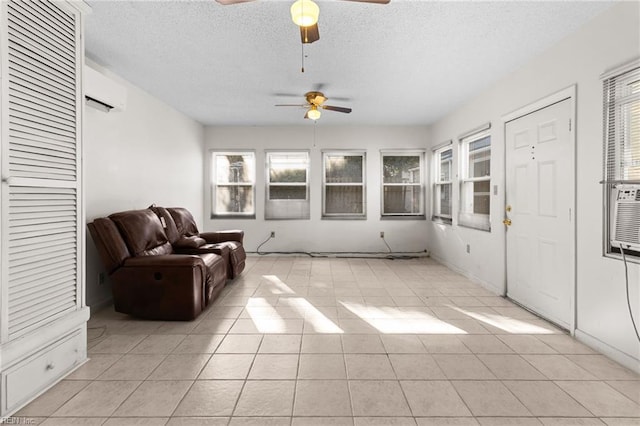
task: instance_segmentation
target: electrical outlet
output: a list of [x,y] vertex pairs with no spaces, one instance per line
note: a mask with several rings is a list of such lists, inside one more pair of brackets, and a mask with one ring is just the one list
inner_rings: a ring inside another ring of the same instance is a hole
[[466,247],[466,252],[469,253],[470,253],[470,244],[467,244]]
[[384,231],[381,231],[380,234],[380,238],[384,238]]
[[104,284],[105,280],[105,276],[104,272],[100,272],[98,276],[98,281],[100,285]]
[[275,238],[276,236],[275,231],[271,231],[270,236],[270,238]]

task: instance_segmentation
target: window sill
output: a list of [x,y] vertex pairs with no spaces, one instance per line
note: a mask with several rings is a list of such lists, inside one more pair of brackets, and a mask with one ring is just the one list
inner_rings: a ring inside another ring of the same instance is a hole
[[[627,263],[640,264],[640,252],[625,250],[625,256]],[[613,247],[609,249],[612,251],[604,252],[603,257],[615,260],[624,261],[619,249]]]
[[426,220],[426,216],[424,215],[382,215],[379,220]]
[[251,215],[219,215],[211,214],[209,219],[256,219],[256,218],[255,214]]
[[490,225],[487,227],[483,227],[479,225],[477,226],[466,224],[462,224],[459,222],[458,221],[458,226],[464,228],[491,233],[491,229]]
[[365,220],[368,218],[365,216],[350,216],[347,215],[343,216],[322,216],[321,219],[324,220]]
[[452,223],[452,219],[448,218],[444,218],[435,216],[436,217],[432,217],[432,222],[439,224],[450,225],[451,227]]

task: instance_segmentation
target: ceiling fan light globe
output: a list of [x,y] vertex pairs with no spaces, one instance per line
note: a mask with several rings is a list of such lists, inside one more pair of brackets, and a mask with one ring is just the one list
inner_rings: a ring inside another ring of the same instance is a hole
[[319,8],[316,3],[311,0],[297,0],[291,7],[290,9],[293,22],[297,25],[302,27],[306,27],[314,25],[318,22],[319,12]]
[[307,113],[307,117],[310,119],[315,120],[319,119],[321,116],[321,111],[316,108],[311,108]]

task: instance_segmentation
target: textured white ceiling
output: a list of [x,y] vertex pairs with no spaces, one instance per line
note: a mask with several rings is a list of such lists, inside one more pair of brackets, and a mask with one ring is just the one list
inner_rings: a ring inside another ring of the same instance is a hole
[[426,1],[392,0],[387,6],[335,0],[317,0],[320,10],[320,40],[305,47],[305,73],[300,73],[302,52],[298,28],[290,20],[289,7],[293,1],[258,0],[224,7],[213,0],[199,1],[123,1],[89,0],[93,12],[87,19],[85,44],[88,57],[118,74],[196,120],[207,125],[303,125],[311,120],[303,120],[305,109],[274,107],[276,103],[303,103],[304,92],[320,87],[329,100],[326,104],[353,107],[351,115],[325,111],[321,119],[322,124],[427,125],[496,82],[563,38],[609,7],[612,2],[559,1],[551,2],[529,1]]

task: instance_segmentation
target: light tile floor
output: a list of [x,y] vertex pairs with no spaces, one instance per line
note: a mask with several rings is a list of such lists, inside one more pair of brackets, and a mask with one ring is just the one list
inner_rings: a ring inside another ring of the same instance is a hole
[[193,322],[141,321],[106,309],[94,314],[89,323],[89,362],[15,415],[34,424],[51,425],[310,425],[640,425],[640,376],[584,346],[550,324],[429,259],[403,260],[273,257],[249,257],[246,271],[226,288],[221,298]]

